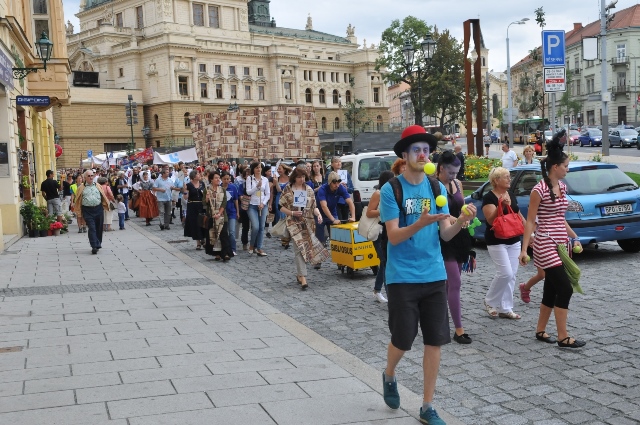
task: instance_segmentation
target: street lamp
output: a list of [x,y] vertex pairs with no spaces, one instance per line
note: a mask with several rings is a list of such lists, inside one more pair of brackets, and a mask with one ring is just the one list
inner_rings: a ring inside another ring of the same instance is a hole
[[46,64],[50,60],[53,48],[53,44],[48,38],[46,32],[43,31],[39,40],[35,42],[36,46],[36,50],[38,57],[42,60],[43,64],[43,68],[12,68],[14,78],[20,79],[24,79],[30,72],[36,72],[40,69],[47,70]]
[[530,18],[524,18],[520,20],[510,23],[507,28],[507,36],[506,40],[507,54],[507,77],[508,99],[508,122],[509,144],[510,147],[513,147],[514,139],[513,130],[512,91],[511,78],[510,63],[509,40],[509,27],[514,24],[518,25],[522,25],[526,23]]
[[[424,61],[426,62],[432,59],[434,53],[436,48],[436,43],[428,32],[420,45]],[[405,66],[407,70],[407,74],[411,74],[413,71],[413,66],[415,55],[415,50],[412,43],[408,40],[405,40],[404,46],[402,50],[405,61]],[[423,124],[422,97],[421,87],[422,71],[419,61],[418,63],[417,71],[418,75],[418,107],[415,114],[415,124],[422,126]]]

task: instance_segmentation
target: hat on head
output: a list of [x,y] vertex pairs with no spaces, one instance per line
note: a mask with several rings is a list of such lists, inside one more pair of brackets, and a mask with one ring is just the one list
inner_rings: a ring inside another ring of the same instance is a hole
[[437,138],[431,134],[427,133],[423,127],[419,125],[413,125],[406,128],[401,134],[401,138],[394,146],[394,151],[398,157],[402,158],[402,154],[412,143],[421,142],[427,142],[431,152],[435,151],[437,146]]

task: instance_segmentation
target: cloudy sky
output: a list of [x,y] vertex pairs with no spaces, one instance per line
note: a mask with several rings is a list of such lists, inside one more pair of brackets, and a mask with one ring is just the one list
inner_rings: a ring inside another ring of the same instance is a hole
[[[281,27],[304,29],[308,13],[312,16],[314,30],[344,36],[349,23],[355,26],[359,44],[366,38],[368,46],[372,43],[378,44],[382,33],[394,19],[402,19],[410,14],[425,21],[430,25],[435,25],[440,29],[449,29],[454,36],[462,42],[463,32],[462,22],[468,19],[479,18],[486,46],[490,49],[488,68],[503,72],[506,68],[506,34],[509,23],[527,17],[531,20],[524,25],[512,25],[509,29],[511,65],[526,56],[529,50],[541,44],[540,29],[535,22],[534,10],[542,5],[545,11],[548,30],[571,30],[575,21],[586,24],[599,19],[600,0],[484,0],[403,0],[396,2],[385,0],[325,0],[321,1],[299,0],[271,0],[271,14]],[[65,20],[70,19],[78,32],[79,28],[78,20],[74,15],[79,9],[79,0],[68,0],[64,2]],[[640,0],[619,0],[615,10],[621,10],[637,4]],[[402,7],[392,8],[397,5]]]

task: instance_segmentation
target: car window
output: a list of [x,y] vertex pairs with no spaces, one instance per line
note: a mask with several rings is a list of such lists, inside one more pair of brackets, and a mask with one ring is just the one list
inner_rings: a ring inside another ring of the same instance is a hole
[[363,181],[378,181],[380,174],[384,171],[391,170],[391,167],[397,158],[389,156],[387,157],[375,157],[362,159],[359,163],[358,168],[358,180]]
[[639,134],[634,130],[622,130],[624,131],[620,131],[619,135],[624,136],[631,136],[635,137]]
[[587,195],[618,192],[638,188],[634,181],[618,168],[597,168],[593,169],[570,171],[564,179],[569,195]]
[[525,171],[521,173],[520,177],[513,190],[516,196],[529,196],[533,188],[542,178],[541,171]]

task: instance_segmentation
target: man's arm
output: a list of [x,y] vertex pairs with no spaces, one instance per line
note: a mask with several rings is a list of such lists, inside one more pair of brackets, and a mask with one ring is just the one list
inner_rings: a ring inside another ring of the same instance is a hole
[[348,198],[347,197],[346,202],[349,207],[350,213],[349,221],[354,222],[356,221],[355,206],[353,202],[352,198]]

